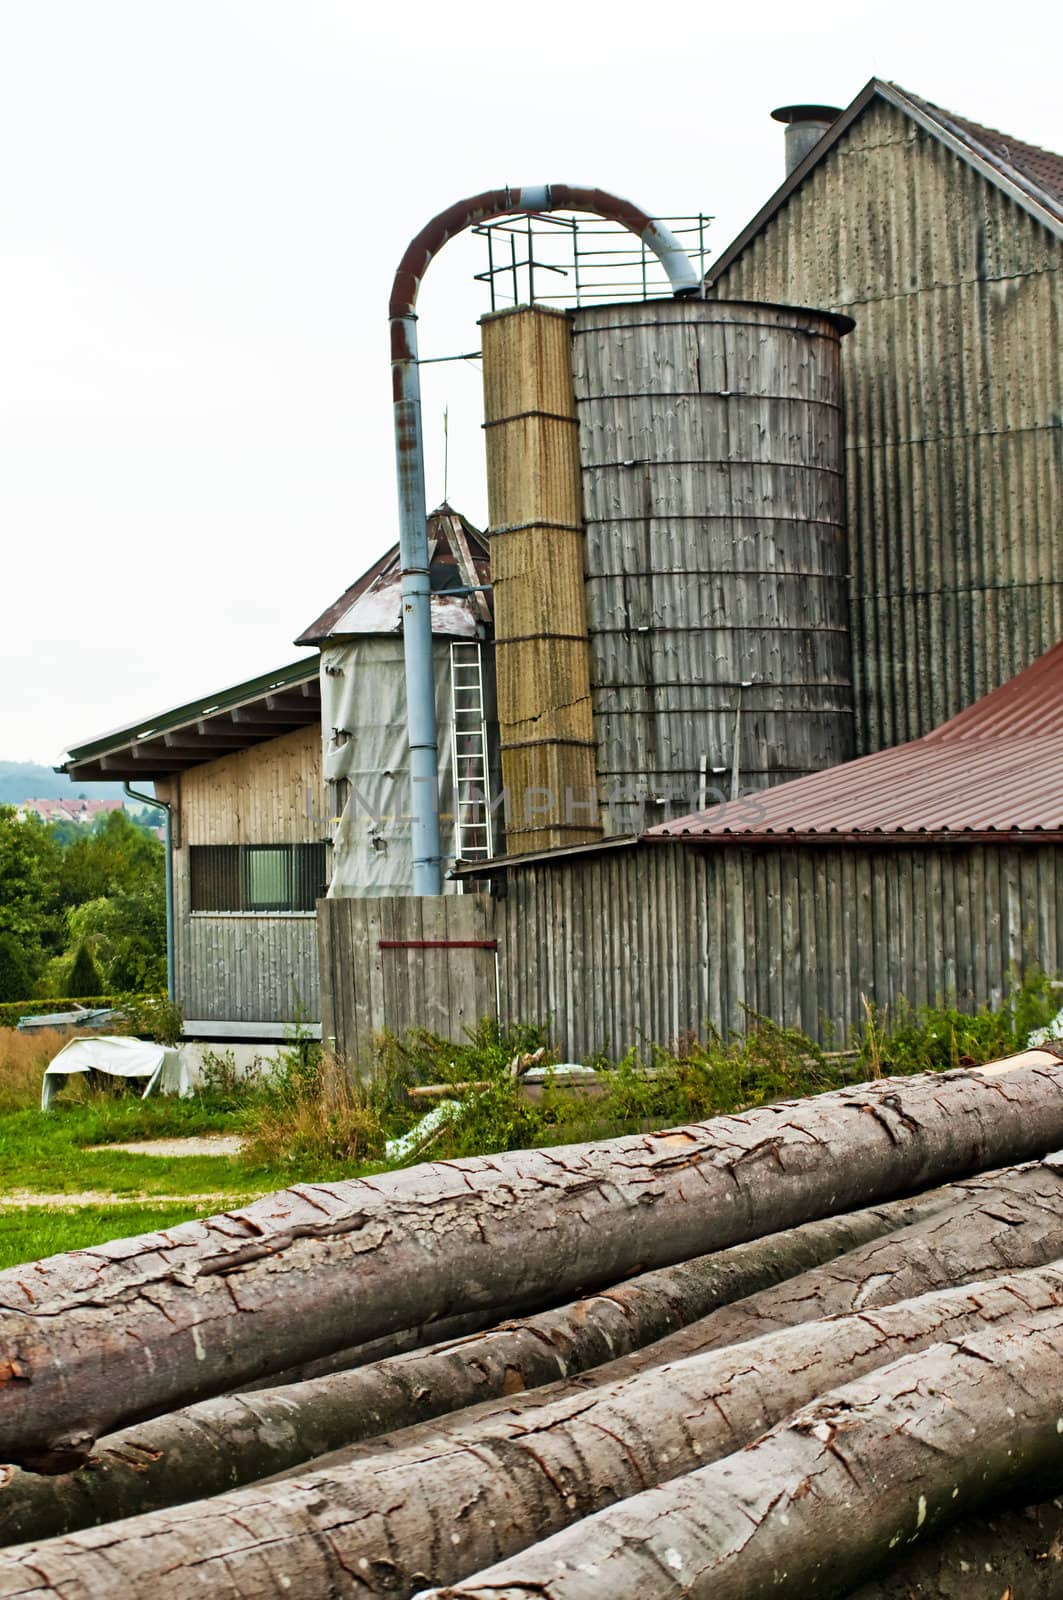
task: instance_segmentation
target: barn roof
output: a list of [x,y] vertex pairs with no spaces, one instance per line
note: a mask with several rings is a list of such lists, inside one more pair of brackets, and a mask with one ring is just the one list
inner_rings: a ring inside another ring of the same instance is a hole
[[74,778],[88,780],[151,779],[170,775],[320,722],[319,657],[315,654],[261,676],[141,720],[70,749],[61,769]]
[[[490,617],[489,592],[469,593],[470,586],[490,584],[490,561],[487,540],[464,517],[444,502],[428,519],[432,621],[433,633],[475,638]],[[330,640],[366,634],[399,633],[401,626],[401,570],[399,547],[396,543],[294,640],[297,645],[320,645]]]
[[706,281],[714,283],[781,209],[808,174],[818,165],[875,99],[891,104],[1016,201],[1056,235],[1063,239],[1063,157],[948,111],[889,82],[873,77],[740,233],[709,267]]
[[1063,840],[1063,640],[1023,672],[920,739],[651,828],[643,837],[652,841],[861,842],[1014,837]]

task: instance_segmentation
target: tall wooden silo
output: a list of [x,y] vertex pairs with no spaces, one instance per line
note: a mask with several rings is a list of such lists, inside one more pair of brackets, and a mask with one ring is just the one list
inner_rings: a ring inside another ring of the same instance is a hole
[[608,803],[609,831],[620,832],[731,794],[733,783],[748,791],[837,764],[853,754],[851,674],[839,344],[852,322],[835,314],[773,305],[688,299],[617,304],[578,310],[572,316],[573,378],[579,429],[586,550],[586,591],[599,792]]

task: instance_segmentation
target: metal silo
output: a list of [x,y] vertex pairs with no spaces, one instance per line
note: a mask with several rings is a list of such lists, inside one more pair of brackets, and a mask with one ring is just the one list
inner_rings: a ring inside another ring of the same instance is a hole
[[586,546],[586,582],[599,784],[614,832],[744,790],[759,788],[836,764],[853,755],[847,544],[845,529],[839,343],[853,323],[835,314],[766,304],[683,299],[598,306],[573,313],[573,373],[579,425]]

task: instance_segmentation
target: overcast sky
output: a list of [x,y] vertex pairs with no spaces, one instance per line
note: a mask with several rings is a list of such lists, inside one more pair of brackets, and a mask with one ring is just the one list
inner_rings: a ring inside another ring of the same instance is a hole
[[[615,3],[364,5],[332,0],[0,0],[0,507],[3,573],[1,758],[55,761],[68,745],[295,659],[291,640],[396,537],[385,307],[391,276],[407,240],[441,207],[484,188],[531,182],[585,182],[628,196],[656,215],[711,213],[717,253],[781,179],[783,131],[767,114],[785,101],[847,103],[873,74],[1033,142],[1063,149],[1057,5],[911,2],[687,6]],[[472,364],[428,368],[425,389],[429,505],[442,497],[442,407],[450,405],[450,499],[478,523],[484,515],[479,369]],[[420,302],[422,354],[475,350],[482,246],[457,240],[433,266]]]

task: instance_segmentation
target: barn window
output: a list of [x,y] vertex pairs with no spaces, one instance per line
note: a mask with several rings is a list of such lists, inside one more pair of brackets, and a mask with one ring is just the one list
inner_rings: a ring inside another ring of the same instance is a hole
[[316,899],[324,895],[326,887],[326,848],[324,843],[272,845],[210,845],[190,847],[191,911],[198,912],[313,912]]

